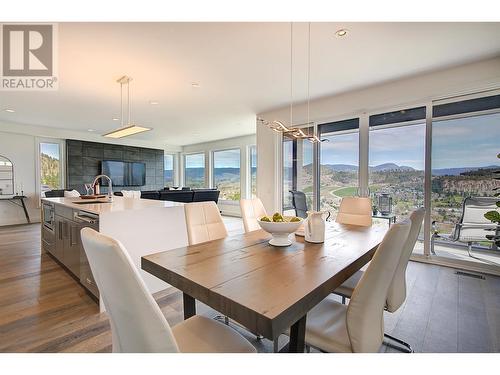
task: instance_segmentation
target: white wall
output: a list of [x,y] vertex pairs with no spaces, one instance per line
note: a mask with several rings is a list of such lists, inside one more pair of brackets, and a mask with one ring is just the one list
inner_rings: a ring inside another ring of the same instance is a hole
[[[248,172],[249,146],[256,144],[256,135],[248,135],[234,138],[223,139],[215,141],[184,146],[181,157],[180,170],[182,176],[184,172],[184,154],[203,152],[205,155],[205,166],[207,182],[207,186],[212,186],[212,151],[240,148],[240,177],[241,197],[246,197],[249,190],[249,181],[250,177]],[[227,201],[219,200],[219,207],[223,214],[229,215],[240,216],[239,202]]]
[[[0,132],[0,155],[7,157],[12,161],[14,169],[14,187],[19,186],[22,182],[24,193],[28,198],[27,205],[31,221],[35,222],[40,220],[40,212],[38,206],[38,198],[36,190],[36,178],[35,137],[28,135]],[[5,201],[0,201],[0,225],[9,225],[26,223],[26,221],[23,209]]]
[[[354,115],[360,115],[395,107],[408,108],[407,105],[422,104],[434,100],[500,87],[500,58],[496,58],[411,77],[337,95],[311,101],[310,105],[311,121],[321,123],[349,118]],[[281,174],[279,162],[281,149],[279,135],[257,121],[257,150],[258,154],[257,183],[257,192],[269,213],[281,209]],[[287,124],[289,123],[289,107],[285,107],[260,114],[256,117],[269,121],[280,120]],[[306,103],[294,105],[294,123],[299,124],[307,122],[307,110]]]

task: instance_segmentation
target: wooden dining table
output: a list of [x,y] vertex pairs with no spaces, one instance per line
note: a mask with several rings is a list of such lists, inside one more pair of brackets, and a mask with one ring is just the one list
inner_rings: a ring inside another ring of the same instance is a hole
[[290,340],[287,347],[289,352],[304,352],[307,313],[352,275],[370,261],[387,230],[386,226],[359,227],[327,223],[325,241],[319,244],[306,242],[303,237],[297,236],[289,247],[275,247],[268,244],[271,235],[261,230],[144,256],[141,260],[141,268],[183,292],[184,319],[196,314],[195,299],[237,322],[252,332],[274,341],[284,332],[289,329]]

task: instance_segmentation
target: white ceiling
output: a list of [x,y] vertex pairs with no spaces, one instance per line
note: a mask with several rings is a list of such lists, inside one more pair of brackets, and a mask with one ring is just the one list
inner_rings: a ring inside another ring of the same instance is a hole
[[[142,125],[153,127],[154,131],[135,136],[139,140],[161,141],[171,145],[183,145],[255,133],[255,114],[286,105],[289,101],[290,83],[290,24],[282,23],[59,23],[59,90],[54,92],[0,92],[0,121],[46,126],[84,131],[91,127],[102,134],[120,125],[111,119],[119,113],[119,85],[114,81],[123,74],[132,75],[132,119]],[[316,98],[423,72],[439,69],[500,54],[500,23],[313,23],[311,27],[311,97]],[[294,99],[300,101],[306,100],[307,24],[294,24]],[[350,33],[344,38],[335,37],[335,30],[346,27]],[[4,108],[14,108],[16,113],[4,113]],[[193,88],[191,82],[198,82],[201,88]],[[160,105],[150,106],[150,100],[158,101]]]

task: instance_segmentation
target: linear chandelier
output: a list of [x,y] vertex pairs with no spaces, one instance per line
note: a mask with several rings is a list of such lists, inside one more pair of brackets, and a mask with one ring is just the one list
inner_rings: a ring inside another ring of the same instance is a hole
[[[131,77],[124,75],[116,81],[120,84],[121,108],[121,114],[120,118],[121,124],[120,128],[114,130],[110,132],[103,135],[104,137],[113,138],[121,138],[152,130],[151,128],[140,126],[131,122],[131,116],[130,93],[130,83],[133,79]],[[124,124],[124,118],[123,95],[123,86],[127,84],[127,104],[128,108],[127,125]]]
[[[293,127],[293,55],[293,23],[290,23],[290,127],[285,126],[281,121],[275,120],[271,122],[266,122],[260,118],[260,120],[272,130],[286,136],[295,138],[296,139],[306,139],[313,143],[317,143],[321,142],[320,138],[313,134],[306,134],[300,127]],[[310,22],[308,25],[308,57],[307,92],[307,121],[306,125],[310,125],[309,116],[310,88]]]

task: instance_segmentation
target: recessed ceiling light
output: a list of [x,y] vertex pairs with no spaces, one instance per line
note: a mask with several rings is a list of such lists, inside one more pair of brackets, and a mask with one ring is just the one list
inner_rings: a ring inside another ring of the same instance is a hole
[[343,37],[347,36],[348,32],[348,30],[346,29],[340,29],[336,31],[335,34],[338,37]]
[[157,105],[160,103],[157,101],[150,101],[149,104],[152,105]]
[[6,111],[4,112],[13,113],[15,112],[15,110],[8,108],[4,110]]
[[88,132],[95,132],[95,129],[87,129]]
[[192,82],[191,85],[193,88],[200,88],[200,84],[197,82]]
[[121,120],[117,117],[113,117],[112,120],[114,121],[118,121]]

